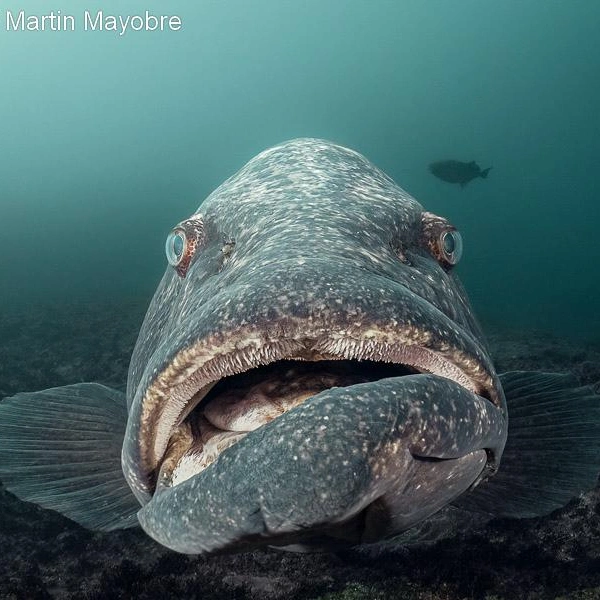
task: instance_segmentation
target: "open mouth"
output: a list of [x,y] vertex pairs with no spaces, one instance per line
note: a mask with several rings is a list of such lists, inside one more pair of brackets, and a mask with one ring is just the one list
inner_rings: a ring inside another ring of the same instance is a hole
[[171,435],[161,466],[156,490],[176,485],[205,469],[217,459],[221,452],[238,442],[249,433],[279,417],[319,393],[329,389],[417,373],[416,369],[398,364],[351,360],[337,361],[328,360],[313,362],[290,360],[283,360],[221,379],[197,404]]
[[371,338],[363,339],[335,339],[319,344],[307,339],[264,342],[254,337],[217,345],[221,352],[212,354],[205,349],[215,345],[200,344],[180,352],[171,363],[155,380],[146,393],[142,411],[143,430],[140,439],[140,455],[144,471],[149,474],[149,488],[159,492],[177,485],[200,473],[214,462],[223,451],[240,441],[245,436],[326,390],[412,374],[428,373],[445,377],[500,406],[492,377],[479,359],[469,353],[455,349],[434,350],[417,343],[392,343]]

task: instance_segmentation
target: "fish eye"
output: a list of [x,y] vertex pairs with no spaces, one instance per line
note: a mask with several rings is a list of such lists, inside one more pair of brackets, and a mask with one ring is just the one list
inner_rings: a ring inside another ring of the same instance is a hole
[[438,244],[440,254],[443,261],[452,266],[458,263],[462,256],[463,246],[462,237],[458,231],[454,229],[442,231],[439,237]]
[[185,278],[193,258],[198,248],[204,245],[205,239],[205,233],[203,221],[201,215],[194,215],[191,218],[181,222],[171,231],[166,240],[165,245],[165,251],[168,262],[175,270],[180,277]]
[[429,212],[423,212],[421,216],[421,221],[422,231],[420,239],[421,244],[438,262],[444,270],[449,271],[452,267],[458,263],[462,256],[463,250],[463,245],[462,236],[453,225],[444,218]]
[[176,229],[168,235],[165,246],[167,259],[170,265],[174,267],[178,266],[181,262],[184,256],[187,244],[187,242],[184,231]]

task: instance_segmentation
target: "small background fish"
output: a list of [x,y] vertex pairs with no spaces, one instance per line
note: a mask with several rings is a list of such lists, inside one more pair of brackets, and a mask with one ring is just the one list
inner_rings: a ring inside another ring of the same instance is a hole
[[486,179],[492,166],[482,170],[475,161],[465,162],[454,160],[441,160],[430,164],[429,169],[432,174],[440,179],[449,183],[458,183],[463,187],[472,180],[479,177]]

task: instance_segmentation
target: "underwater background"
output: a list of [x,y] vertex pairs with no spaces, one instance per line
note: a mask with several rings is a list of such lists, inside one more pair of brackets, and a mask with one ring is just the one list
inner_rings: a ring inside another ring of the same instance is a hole
[[[214,0],[160,2],[68,1],[58,3],[26,0],[4,3],[3,9],[41,14],[51,9],[78,16],[77,31],[0,32],[2,151],[0,163],[0,286],[3,304],[42,303],[67,299],[116,300],[129,296],[150,296],[165,266],[163,240],[172,226],[195,210],[207,194],[261,150],[299,135],[322,137],[356,149],[389,174],[428,209],[448,218],[461,230],[466,246],[459,272],[480,319],[507,327],[540,327],[564,336],[599,337],[600,267],[598,173],[600,150],[600,3],[595,0],[558,1],[406,0]],[[150,12],[180,15],[182,31],[117,33],[81,30],[83,10],[122,14]],[[435,179],[426,168],[431,161],[450,158],[494,166],[487,180],[477,179],[463,189]]]
[[[290,138],[309,136],[329,139],[359,151],[433,212],[448,218],[464,236],[464,255],[456,270],[488,335],[498,369],[542,369],[574,372],[584,384],[600,386],[600,218],[598,158],[600,154],[600,3],[596,0],[177,0],[170,1],[9,0],[0,7],[0,397],[80,381],[97,381],[123,389],[133,345],[147,305],[166,266],[164,240],[172,227],[192,213],[211,191],[261,150]],[[424,598],[570,598],[600,598],[600,495],[597,489],[547,517],[522,521],[499,520],[432,545],[311,556],[263,551],[228,557],[200,558],[175,555],[135,530],[109,534],[91,533],[54,513],[19,501],[0,487],[0,598]],[[113,33],[82,31],[83,10],[120,14],[173,14],[181,17],[182,31]],[[5,11],[42,15],[52,10],[77,16],[77,31],[5,31]],[[427,165],[440,159],[475,160],[491,174],[461,187],[434,178]]]

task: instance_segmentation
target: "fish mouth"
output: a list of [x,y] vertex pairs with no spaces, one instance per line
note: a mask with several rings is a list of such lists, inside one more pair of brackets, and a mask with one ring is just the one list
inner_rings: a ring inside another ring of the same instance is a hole
[[461,336],[462,345],[435,340],[430,333],[410,327],[392,331],[370,327],[359,334],[340,331],[325,333],[322,329],[312,335],[305,330],[301,335],[269,336],[258,330],[239,331],[229,336],[216,334],[195,342],[179,351],[149,385],[143,395],[138,424],[135,492],[146,500],[199,474],[217,460],[223,452],[252,432],[277,419],[323,392],[338,387],[345,388],[413,374],[430,374],[443,377],[491,403],[504,413],[502,392],[486,354],[469,335]]

